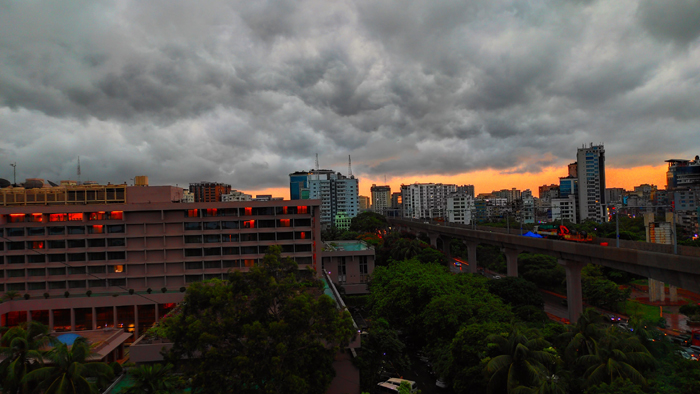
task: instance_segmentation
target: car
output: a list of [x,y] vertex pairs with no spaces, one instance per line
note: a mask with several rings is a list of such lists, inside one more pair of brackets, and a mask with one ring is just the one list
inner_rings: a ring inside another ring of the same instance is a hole
[[493,279],[501,279],[501,276],[499,275],[495,275],[494,274]]

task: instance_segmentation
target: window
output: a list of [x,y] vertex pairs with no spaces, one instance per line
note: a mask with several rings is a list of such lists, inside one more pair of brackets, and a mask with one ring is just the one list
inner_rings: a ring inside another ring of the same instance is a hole
[[88,239],[87,242],[88,247],[105,247],[106,241],[105,243],[105,239]]
[[112,234],[113,233],[124,233],[125,231],[125,226],[123,225],[108,225],[107,228],[108,233]]
[[121,273],[125,272],[125,266],[123,265],[110,265],[109,267],[109,271],[115,273]]
[[200,235],[186,235],[184,238],[184,242],[187,243],[202,243],[202,236]]
[[102,279],[92,279],[94,280],[89,280],[88,283],[89,287],[92,288],[106,287],[106,280]]
[[106,260],[106,253],[104,252],[89,252],[88,255],[88,261],[102,261]]
[[27,228],[27,235],[30,236],[44,236],[45,234],[45,229],[42,227],[29,227],[31,228]]
[[106,267],[104,266],[88,266],[88,273],[93,274],[102,274],[106,273]]
[[62,276],[66,274],[65,272],[65,268],[64,267],[60,267],[58,268],[49,268],[47,269],[48,273],[48,275],[55,276]]
[[201,262],[186,262],[185,265],[185,269],[202,269],[203,267],[203,263]]
[[68,267],[68,274],[70,275],[74,275],[85,274],[86,272],[86,268],[85,266],[81,266],[79,267]]
[[64,235],[65,233],[65,227],[58,227],[52,226],[54,227],[48,227],[48,234],[51,235]]
[[104,232],[104,225],[90,225],[92,226],[87,226],[88,232],[88,234],[103,234]]
[[115,251],[111,252],[108,252],[108,259],[111,260],[122,260],[126,259],[126,252],[122,251]]
[[81,261],[85,261],[86,259],[85,253],[68,253],[68,261],[71,262]]
[[126,240],[123,238],[111,238],[107,240],[107,246],[110,247],[122,247],[126,246]]
[[85,248],[86,243],[84,239],[73,239],[67,241],[68,248]]
[[201,222],[187,222],[185,223],[184,224],[184,230],[187,231],[202,230],[202,227]]
[[52,222],[58,222],[67,221],[68,219],[68,215],[66,214],[49,214],[49,221]]
[[83,226],[68,226],[67,229],[68,234],[85,234],[85,227]]
[[202,250],[200,249],[185,249],[184,252],[185,256],[187,257],[202,256]]

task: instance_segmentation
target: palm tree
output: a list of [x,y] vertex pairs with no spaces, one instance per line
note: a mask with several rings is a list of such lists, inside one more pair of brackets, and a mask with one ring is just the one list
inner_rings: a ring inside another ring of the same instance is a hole
[[105,363],[99,362],[86,362],[91,353],[90,346],[85,338],[80,337],[76,339],[72,346],[61,343],[44,356],[50,361],[50,365],[42,367],[28,373],[22,381],[23,383],[36,382],[43,394],[91,394],[98,393],[98,387],[104,387],[113,377],[112,369]]
[[646,382],[640,370],[654,366],[654,358],[640,342],[638,338],[621,332],[614,327],[610,327],[598,344],[598,348],[595,354],[586,355],[579,358],[579,362],[587,368],[584,375],[589,386],[593,386],[603,382],[610,383],[618,377],[626,378],[637,384],[644,385]]
[[123,394],[143,394],[166,393],[171,393],[178,392],[177,388],[180,384],[180,379],[172,374],[173,366],[171,363],[164,366],[160,364],[154,365],[144,365],[130,369],[128,373],[134,381],[134,385],[124,391]]
[[529,388],[542,385],[544,380],[551,375],[548,367],[555,365],[559,360],[555,353],[543,349],[549,347],[549,343],[540,337],[533,331],[525,334],[519,326],[514,326],[508,338],[493,334],[486,339],[490,342],[497,345],[499,355],[491,359],[486,366],[487,372],[491,375],[488,386],[489,392],[494,392],[505,383],[507,392],[511,393],[524,392]]
[[32,321],[9,329],[5,331],[0,342],[0,354],[4,359],[0,364],[0,375],[2,378],[3,393],[13,393],[28,392],[30,387],[26,384],[22,383],[24,376],[29,372],[43,365],[43,360],[44,350],[52,340],[49,334],[48,327],[36,321]]
[[603,317],[593,308],[587,308],[580,316],[575,326],[571,327],[570,331],[561,335],[568,343],[565,349],[564,354],[567,360],[571,362],[575,361],[579,357],[585,355],[596,354],[598,345],[597,340],[602,336],[603,332],[600,326]]

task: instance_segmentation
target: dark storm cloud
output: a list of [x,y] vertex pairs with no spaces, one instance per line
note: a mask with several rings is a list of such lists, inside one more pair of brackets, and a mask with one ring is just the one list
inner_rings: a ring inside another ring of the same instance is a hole
[[284,186],[289,172],[312,168],[314,155],[320,153],[322,165],[346,172],[347,154],[352,154],[356,176],[452,174],[493,167],[506,173],[527,173],[574,161],[575,147],[592,141],[606,143],[609,165],[629,166],[661,163],[665,157],[690,157],[700,152],[697,130],[700,126],[700,5],[697,0],[655,1],[648,0],[550,1],[480,0],[408,1],[205,1],[194,3],[161,0],[145,2],[0,2],[0,152],[11,161],[18,160],[21,177],[75,178],[78,155],[85,175],[103,182],[120,182],[145,173],[156,183],[184,184],[201,180],[225,181],[242,190]]

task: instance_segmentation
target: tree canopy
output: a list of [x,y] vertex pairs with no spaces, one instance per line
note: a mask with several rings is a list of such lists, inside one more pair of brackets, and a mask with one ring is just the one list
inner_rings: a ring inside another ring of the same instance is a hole
[[226,282],[216,280],[192,284],[188,289],[180,312],[165,321],[167,336],[174,344],[167,358],[175,364],[184,358],[190,358],[185,373],[201,393],[278,393],[324,393],[334,376],[332,364],[336,352],[356,335],[349,312],[339,312],[333,299],[322,293],[322,282],[314,278],[312,271],[299,271],[295,261],[280,258],[281,248],[272,245],[260,266],[252,267],[249,272],[232,272]]

